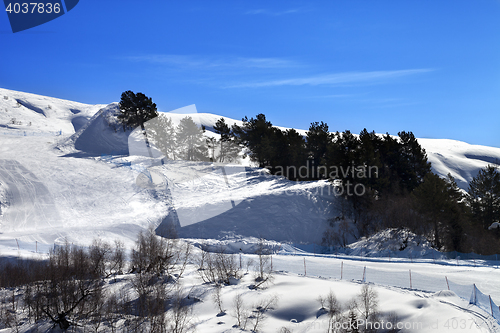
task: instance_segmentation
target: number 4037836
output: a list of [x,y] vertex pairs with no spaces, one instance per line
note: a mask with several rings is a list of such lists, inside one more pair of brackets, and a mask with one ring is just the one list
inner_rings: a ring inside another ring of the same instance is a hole
[[12,13],[19,14],[26,14],[31,13],[31,14],[35,13],[42,14],[46,13],[47,14],[56,13],[56,14],[60,13],[61,9],[60,3],[53,3],[55,4],[49,3],[9,3],[5,10],[10,14]]

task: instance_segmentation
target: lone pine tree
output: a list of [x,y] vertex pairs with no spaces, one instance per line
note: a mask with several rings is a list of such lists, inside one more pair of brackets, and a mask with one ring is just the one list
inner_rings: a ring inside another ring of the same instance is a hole
[[130,90],[122,93],[121,100],[119,104],[120,112],[117,119],[122,123],[124,127],[134,128],[140,126],[144,132],[144,123],[158,116],[156,104],[152,102],[152,99],[140,92],[136,94]]

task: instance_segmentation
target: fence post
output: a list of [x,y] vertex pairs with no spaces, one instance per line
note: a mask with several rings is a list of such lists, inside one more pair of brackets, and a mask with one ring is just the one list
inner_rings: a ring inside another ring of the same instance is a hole
[[307,276],[306,268],[306,264],[305,257],[303,258],[304,264],[304,275]]
[[449,290],[450,290],[449,283],[447,277],[445,276],[446,281],[448,289]]
[[410,284],[410,289],[412,289],[412,280],[411,273],[411,269],[409,270]]
[[239,253],[239,257],[240,269],[242,269],[242,257],[241,253]]
[[17,244],[18,250],[20,250],[19,244],[17,238],[15,239]]
[[493,311],[492,300],[490,294],[489,297],[491,312],[492,316],[494,316]]
[[361,281],[366,282],[366,266],[364,266],[363,276],[363,280]]
[[37,252],[37,240],[36,242],[36,254]]
[[271,271],[273,271],[273,257],[271,254]]
[[477,300],[476,287],[474,283],[473,285],[473,293],[472,302],[473,300],[472,304],[476,305],[477,304]]
[[341,281],[343,278],[343,260],[341,263]]

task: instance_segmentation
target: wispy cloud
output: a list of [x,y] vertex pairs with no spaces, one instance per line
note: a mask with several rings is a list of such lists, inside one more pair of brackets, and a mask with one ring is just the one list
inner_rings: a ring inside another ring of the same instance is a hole
[[247,11],[245,14],[250,15],[263,15],[274,16],[278,16],[302,12],[305,10],[301,8],[292,8],[294,9],[290,9],[282,11],[273,11],[266,9],[259,9]]
[[226,86],[226,88],[254,88],[280,86],[310,86],[327,85],[334,86],[350,84],[375,83],[384,83],[397,78],[425,73],[433,71],[433,69],[409,69],[407,70],[379,71],[359,72],[348,72],[342,73],[326,74],[315,76],[266,81],[242,83]]
[[203,57],[187,55],[173,55],[151,54],[149,55],[133,56],[125,57],[126,60],[137,62],[145,62],[153,64],[160,64],[186,68],[209,69],[234,68],[282,68],[295,67],[299,66],[297,63],[286,59],[278,58],[227,57]]

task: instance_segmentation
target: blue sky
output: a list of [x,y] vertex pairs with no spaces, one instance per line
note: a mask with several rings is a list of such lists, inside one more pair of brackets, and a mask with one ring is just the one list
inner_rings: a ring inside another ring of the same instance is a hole
[[471,143],[500,147],[500,0],[374,1],[180,1],[80,0],[79,4],[70,12],[53,21],[29,30],[12,34],[6,12],[0,14],[0,87],[90,103],[108,103],[118,100],[125,89],[144,93],[153,98],[161,112],[196,103],[198,112],[214,113],[239,119],[263,113],[276,125],[306,129],[312,121],[326,121],[332,130],[349,130],[358,133],[364,128],[382,133],[396,134],[402,130],[414,132],[417,137],[457,139]]

